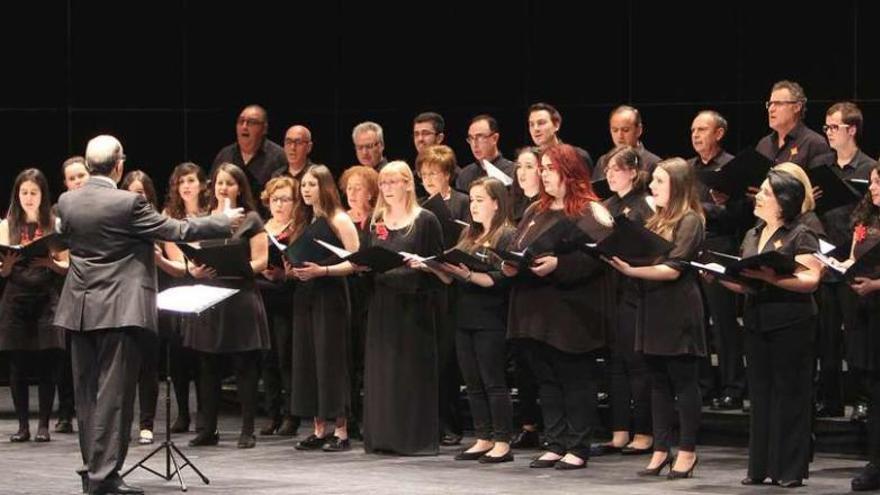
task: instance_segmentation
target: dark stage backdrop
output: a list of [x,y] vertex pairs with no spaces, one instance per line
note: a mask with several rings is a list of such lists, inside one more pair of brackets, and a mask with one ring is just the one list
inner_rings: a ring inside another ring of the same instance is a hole
[[810,100],[807,121],[814,130],[822,124],[825,110],[834,100],[853,99],[864,108],[867,124],[863,147],[874,157],[880,148],[874,125],[880,121],[879,43],[873,30],[880,15],[878,2],[843,0],[809,8],[804,2],[619,1],[613,2],[535,1],[447,1],[423,3],[341,0],[302,2],[159,0],[151,1],[37,0],[4,7],[0,28],[3,66],[1,99],[3,172],[0,182],[0,203],[6,204],[14,176],[22,167],[37,166],[48,172],[56,194],[62,189],[59,167],[65,156],[83,153],[87,139],[101,132],[119,136],[128,155],[127,169],[142,168],[154,176],[161,191],[173,165],[188,159],[208,167],[218,149],[234,140],[234,120],[243,105],[256,101],[270,110],[270,138],[280,143],[286,127],[299,122],[312,128],[315,144],[313,158],[337,171],[356,162],[349,134],[353,125],[368,118],[385,126],[387,157],[412,160],[411,118],[420,111],[437,110],[447,118],[448,138],[463,165],[473,159],[464,140],[468,118],[485,111],[496,116],[501,124],[501,147],[505,154],[528,142],[525,108],[535,101],[549,101],[563,112],[562,138],[589,150],[596,158],[608,149],[607,113],[620,102],[639,106],[645,119],[644,144],[662,156],[690,155],[689,126],[697,110],[714,107],[728,117],[731,127],[726,146],[733,151],[752,145],[767,132],[764,104],[773,81],[788,78],[802,83]]

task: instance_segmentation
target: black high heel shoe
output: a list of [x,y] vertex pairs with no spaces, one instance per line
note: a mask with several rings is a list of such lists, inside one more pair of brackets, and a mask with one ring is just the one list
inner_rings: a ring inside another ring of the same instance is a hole
[[698,462],[699,458],[695,457],[693,462],[690,468],[686,471],[677,471],[671,468],[666,478],[670,480],[688,478],[692,477],[695,468]]
[[638,471],[636,475],[643,476],[659,476],[663,469],[667,466],[671,466],[675,458],[667,452],[667,456],[661,464],[654,468],[648,468]]
[[190,440],[188,444],[191,447],[208,446],[214,446],[218,444],[219,440],[219,432],[215,431],[210,433],[203,431],[197,435],[197,436]]

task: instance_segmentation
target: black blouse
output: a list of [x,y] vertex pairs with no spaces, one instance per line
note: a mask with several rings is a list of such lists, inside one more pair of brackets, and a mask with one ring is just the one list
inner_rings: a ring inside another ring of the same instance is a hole
[[[498,268],[486,273],[494,282],[493,287],[482,287],[476,284],[464,282],[456,282],[455,286],[458,292],[456,299],[456,315],[458,328],[473,330],[507,330],[507,317],[510,288],[510,278],[504,276]],[[498,239],[497,246],[507,246],[512,238],[514,230],[512,227],[506,227]],[[476,251],[485,255],[489,254],[487,248],[483,247]]]

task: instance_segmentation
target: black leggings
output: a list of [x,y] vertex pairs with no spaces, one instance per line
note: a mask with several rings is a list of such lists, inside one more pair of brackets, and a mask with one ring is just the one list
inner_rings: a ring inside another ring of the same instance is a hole
[[614,343],[611,347],[608,368],[612,431],[632,431],[637,434],[652,435],[651,407],[651,383],[649,370],[643,353],[633,351],[637,311],[635,307],[622,300],[617,315],[618,320]]
[[698,383],[699,373],[699,358],[690,355],[666,356],[644,355],[651,373],[654,441],[654,451],[668,452],[674,441],[673,436],[677,402],[679,425],[679,450],[690,452],[695,451],[697,433],[700,425],[702,400]]
[[243,352],[219,354],[200,352],[200,384],[202,394],[199,413],[199,424],[209,433],[217,430],[217,425],[221,395],[221,384],[223,376],[221,363],[224,357],[228,356],[232,361],[234,367],[237,383],[238,397],[241,407],[242,422],[241,433],[246,436],[254,433],[254,422],[257,404],[257,391],[259,376],[260,350]]
[[39,428],[48,428],[54,400],[55,388],[58,377],[58,372],[63,361],[62,351],[53,349],[41,351],[9,351],[9,357],[10,385],[14,406],[21,430],[28,428],[29,410],[29,385],[27,380],[29,371],[34,371],[38,376],[39,403],[38,408],[39,419],[38,424]]
[[513,413],[510,396],[505,381],[506,343],[506,332],[502,330],[481,330],[459,329],[456,334],[456,349],[460,368],[465,382],[477,439],[510,442]]

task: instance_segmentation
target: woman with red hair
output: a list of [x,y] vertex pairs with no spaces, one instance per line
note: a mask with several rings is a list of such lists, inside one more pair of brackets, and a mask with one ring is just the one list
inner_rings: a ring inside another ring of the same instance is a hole
[[539,384],[539,393],[545,427],[545,451],[529,464],[534,468],[578,469],[586,467],[592,431],[596,425],[597,387],[594,365],[597,351],[605,345],[605,316],[603,312],[605,268],[600,261],[572,247],[571,241],[600,240],[611,231],[593,215],[601,209],[582,160],[573,146],[562,144],[548,147],[540,158],[541,190],[538,200],[526,210],[508,250],[533,252],[537,257],[527,266],[512,267],[508,262],[501,265],[506,275],[517,277],[510,297],[508,337],[521,347]]

